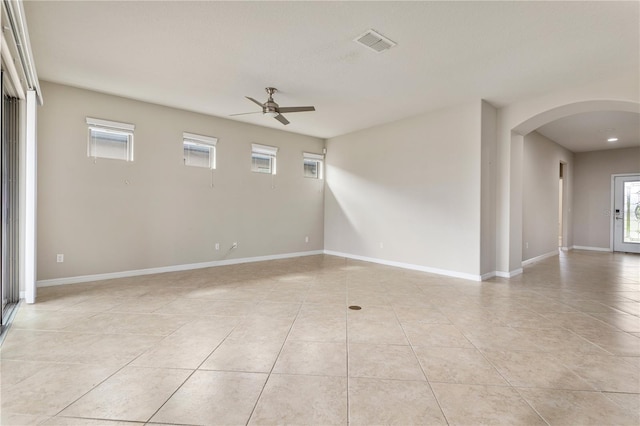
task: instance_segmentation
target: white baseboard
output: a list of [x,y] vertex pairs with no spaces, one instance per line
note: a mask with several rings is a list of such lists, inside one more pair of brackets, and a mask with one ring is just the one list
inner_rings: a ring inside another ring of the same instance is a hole
[[612,252],[612,249],[608,247],[607,248],[601,247],[580,246],[579,246],[575,245],[571,247],[571,249],[580,250],[596,251],[603,252]]
[[503,278],[510,278],[519,275],[523,273],[523,268],[518,268],[518,269],[511,271],[497,271],[495,272],[495,276]]
[[173,272],[213,267],[254,262],[283,259],[323,254],[323,250],[309,251],[244,258],[188,264],[170,266],[117,272],[51,279],[37,281],[37,287],[43,287],[79,283],[129,277],[169,272]]
[[551,257],[560,255],[558,250],[554,250],[554,251],[543,254],[530,259],[524,260],[522,262],[522,267],[527,266],[531,264]]
[[492,278],[496,276],[496,271],[491,271],[493,272],[486,273],[481,275],[481,281],[485,281]]
[[357,260],[386,265],[407,269],[414,270],[452,277],[476,281],[482,281],[482,276],[454,271],[428,267],[420,265],[411,264],[400,262],[386,260],[384,259],[374,258],[329,250],[324,250],[325,254]]

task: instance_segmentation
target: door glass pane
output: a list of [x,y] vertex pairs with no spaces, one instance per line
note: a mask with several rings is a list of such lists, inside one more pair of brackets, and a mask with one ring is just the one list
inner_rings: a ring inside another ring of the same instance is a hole
[[1,129],[0,135],[0,239],[2,250],[0,261],[1,265],[0,271],[2,310],[0,317],[0,324],[4,326],[13,309],[19,300],[19,227],[18,221],[19,215],[19,136],[18,131],[20,119],[19,115],[20,107],[18,100],[8,96],[3,85],[0,106]]
[[623,242],[626,243],[640,243],[640,181],[632,181],[630,182],[624,182],[623,197],[623,219],[624,223]]

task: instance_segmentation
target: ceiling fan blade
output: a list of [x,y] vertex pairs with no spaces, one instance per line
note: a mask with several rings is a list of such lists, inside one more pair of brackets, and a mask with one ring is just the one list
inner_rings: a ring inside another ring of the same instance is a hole
[[247,96],[245,96],[247,99],[253,102],[261,107],[263,107],[263,104],[252,98]]
[[279,114],[274,117],[274,118],[280,122],[284,125],[286,125],[290,123],[283,115]]
[[313,106],[301,106],[299,107],[279,107],[278,110],[281,113],[304,112],[307,111],[315,111],[315,107]]
[[251,114],[262,113],[262,111],[258,111],[254,112],[240,113],[233,114],[228,115],[230,116],[234,116],[245,115]]

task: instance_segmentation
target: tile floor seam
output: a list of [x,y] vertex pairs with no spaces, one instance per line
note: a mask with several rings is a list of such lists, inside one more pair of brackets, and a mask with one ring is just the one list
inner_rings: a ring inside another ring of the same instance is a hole
[[[148,419],[147,419],[145,423],[150,422],[153,417],[158,414],[158,413],[167,403],[184,385],[199,369],[204,363],[226,339],[233,331],[239,324],[234,325],[231,329],[226,335],[209,353],[198,365],[185,379],[169,396]],[[144,355],[148,351],[145,351],[133,360],[130,362],[133,362],[137,359]],[[187,325],[185,324],[179,329]]]
[[601,323],[603,324],[601,325],[612,327],[618,330],[620,331],[618,332],[625,332],[626,334],[626,331],[621,329],[620,327],[610,324],[597,317],[592,315],[594,313],[584,313],[584,314],[597,321]]
[[479,348],[476,347],[476,349],[480,355],[493,369],[505,382],[508,386],[513,387],[513,386],[509,380],[505,376],[489,358],[488,360],[488,358],[484,352],[484,351]]
[[[94,386],[78,398],[70,403],[55,415],[54,417],[58,416],[58,415],[92,391],[108,380],[116,374],[124,369],[151,349],[150,348],[142,352],[120,368],[103,380]],[[145,423],[150,421],[151,419],[173,395],[194,373],[197,369],[197,368],[191,372],[179,387],[167,399],[156,412],[153,413]],[[134,367],[137,368],[145,368],[152,369],[157,367]],[[191,370],[189,369],[179,369],[182,370]],[[166,338],[170,336],[165,336]]]
[[[98,383],[86,392],[79,397],[74,400],[53,416],[56,417],[60,414],[65,410],[70,407],[77,402],[82,398],[104,383],[118,373],[127,367],[134,361],[138,357],[136,357],[118,369],[113,373]],[[99,420],[104,420],[103,418]]]
[[248,426],[249,423],[254,414],[255,410],[258,405],[275,367],[286,343],[296,321],[302,308],[302,304],[300,304],[296,313],[295,317],[291,323],[282,344],[274,361],[269,372],[267,373],[267,377],[258,395],[250,413],[244,426]]
[[395,310],[393,310],[395,316],[408,342],[415,359],[424,377],[426,382],[443,417],[446,423],[450,425],[451,423],[446,414],[442,406],[441,402],[434,391],[428,376],[420,360],[415,351],[414,345],[410,341],[403,324],[400,321]]
[[612,356],[616,356],[616,355],[608,351],[607,350],[596,343],[583,336],[579,334],[573,330],[567,329],[570,333],[576,336],[581,339],[611,355]]
[[526,404],[549,426],[551,426],[551,424],[529,401],[520,391],[517,387],[512,387],[515,391]]

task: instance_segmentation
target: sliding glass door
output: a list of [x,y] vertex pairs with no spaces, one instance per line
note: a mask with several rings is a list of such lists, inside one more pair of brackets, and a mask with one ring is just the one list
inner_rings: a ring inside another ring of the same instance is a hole
[[1,258],[1,287],[2,313],[0,317],[1,325],[4,326],[8,317],[19,300],[19,225],[18,221],[19,211],[19,100],[9,95],[4,84],[4,73],[2,73],[2,98],[0,114],[1,118],[1,144],[0,148],[1,186],[0,232],[2,249]]

